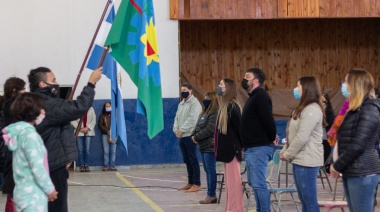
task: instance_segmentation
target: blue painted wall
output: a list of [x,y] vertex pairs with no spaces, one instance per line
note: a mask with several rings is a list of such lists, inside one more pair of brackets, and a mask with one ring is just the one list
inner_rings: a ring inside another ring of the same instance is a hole
[[[116,165],[121,166],[149,164],[159,164],[182,163],[183,161],[179,146],[179,142],[172,131],[174,119],[179,102],[179,98],[163,98],[164,120],[164,130],[151,140],[150,141],[146,133],[147,127],[146,117],[136,113],[136,99],[128,99],[124,100],[124,106],[128,140],[128,155],[125,149],[119,141],[117,142],[116,159]],[[96,135],[92,140],[90,148],[90,154],[89,166],[103,166],[103,149],[100,132],[97,125],[95,127]],[[277,133],[281,138],[285,137],[285,129],[287,121],[283,120],[276,121],[277,129]],[[101,112],[104,103],[109,100],[95,100],[93,107],[98,118]]]

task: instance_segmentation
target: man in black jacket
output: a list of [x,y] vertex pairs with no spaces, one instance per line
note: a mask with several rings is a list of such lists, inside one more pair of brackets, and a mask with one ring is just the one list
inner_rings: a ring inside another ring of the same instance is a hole
[[253,68],[247,71],[242,82],[242,87],[249,92],[249,98],[244,107],[241,119],[240,128],[240,134],[245,150],[244,152],[247,170],[248,183],[253,188],[256,205],[256,211],[266,212],[270,212],[270,195],[266,183],[266,172],[268,164],[272,157],[275,150],[275,145],[272,143],[276,140],[276,127],[272,112],[272,103],[269,96],[262,86],[265,80],[265,74],[261,69]]
[[44,67],[40,67],[30,71],[28,76],[30,91],[39,94],[44,97],[45,101],[44,107],[45,111],[45,118],[36,128],[37,132],[41,135],[48,153],[48,159],[50,172],[50,176],[58,194],[58,198],[54,201],[48,203],[48,210],[51,212],[68,212],[67,201],[68,187],[67,185],[68,173],[66,165],[78,159],[76,141],[70,121],[72,121],[82,117],[89,109],[92,106],[95,94],[95,83],[101,78],[102,68],[98,69],[92,72],[87,85],[75,101],[64,100],[57,97],[59,86],[54,74],[50,69]]

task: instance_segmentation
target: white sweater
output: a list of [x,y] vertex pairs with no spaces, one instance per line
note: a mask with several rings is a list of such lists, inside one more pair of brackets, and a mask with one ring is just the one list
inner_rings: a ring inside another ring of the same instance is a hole
[[[94,128],[96,123],[96,116],[93,107],[91,107],[88,112],[87,115],[87,121],[88,133],[85,135],[88,136],[95,136],[95,132]],[[78,120],[71,121],[71,124],[74,128],[74,134],[77,127],[79,122],[79,118]],[[85,136],[82,132],[79,132],[78,136]],[[83,127],[83,121],[82,123],[82,129]]]
[[199,116],[202,111],[202,108],[197,98],[192,95],[187,101],[182,100],[179,104],[178,107],[176,115],[174,121],[173,131],[174,133],[177,129],[178,130],[182,133],[182,137],[185,137],[190,136],[196,125]]

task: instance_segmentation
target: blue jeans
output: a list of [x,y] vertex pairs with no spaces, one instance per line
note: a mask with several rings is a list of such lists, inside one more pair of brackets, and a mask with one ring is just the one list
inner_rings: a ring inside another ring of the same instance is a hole
[[302,166],[295,164],[293,164],[293,174],[294,180],[299,198],[302,204],[302,212],[318,212],[320,211],[317,199],[317,182],[316,184],[317,177],[320,167],[308,167]]
[[182,137],[184,138],[180,138],[180,147],[182,154],[185,165],[186,164],[188,176],[188,183],[190,184],[194,184],[199,186],[201,185],[200,178],[200,168],[198,160],[196,154],[196,144],[192,141],[190,137]]
[[202,160],[205,173],[206,171],[207,187],[207,196],[211,197],[215,197],[216,195],[216,186],[217,182],[216,169],[216,163],[215,156],[214,152],[201,152]]
[[246,163],[247,172],[248,184],[252,187],[256,203],[256,212],[270,212],[270,194],[266,182],[266,173],[269,161],[272,160],[273,155],[275,150],[275,145],[271,145],[264,146],[252,147],[245,150],[244,154]]
[[79,166],[84,165],[88,165],[88,162],[90,154],[89,150],[90,148],[90,143],[93,136],[78,136],[77,143],[78,150],[79,154],[78,163]]
[[108,135],[106,134],[102,134],[102,138],[104,153],[104,166],[115,166],[116,150],[116,143],[112,144],[111,145],[108,141]]
[[374,203],[374,196],[376,187],[379,181],[380,175],[372,175],[374,176],[358,177],[343,177],[343,185],[349,208],[351,212],[368,211],[373,211]]

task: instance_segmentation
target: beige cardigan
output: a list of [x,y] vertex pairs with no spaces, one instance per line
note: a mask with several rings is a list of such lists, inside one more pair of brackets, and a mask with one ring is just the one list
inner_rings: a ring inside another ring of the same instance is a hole
[[285,145],[285,146],[281,151],[281,153],[284,153],[284,158],[291,163],[303,166],[310,167],[317,167],[323,165],[323,147],[322,143],[323,131],[323,113],[321,109],[317,103],[312,103],[304,108],[300,116],[297,120],[291,119],[288,129],[288,141],[289,146]]
[[[88,112],[87,115],[87,126],[89,130],[86,136],[95,136],[95,132],[94,128],[96,123],[96,115],[94,111],[93,107],[91,107]],[[76,129],[79,123],[79,119],[73,121],[71,121],[71,124],[74,128],[74,134]],[[85,135],[81,132],[79,132],[78,136],[83,136]],[[82,126],[83,128],[83,124],[82,122]]]

